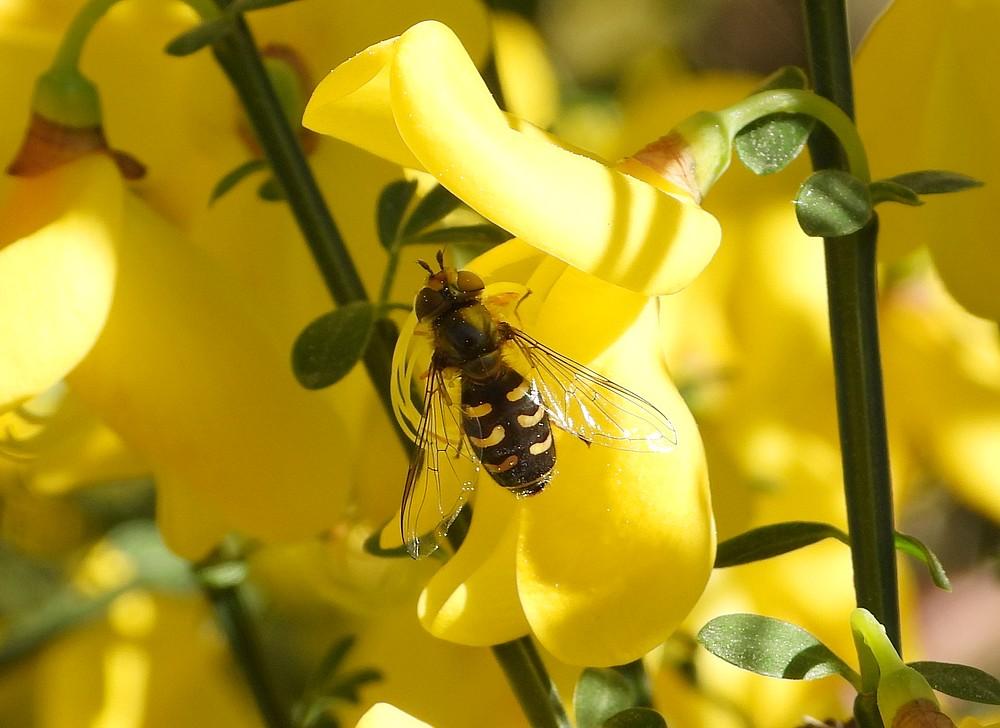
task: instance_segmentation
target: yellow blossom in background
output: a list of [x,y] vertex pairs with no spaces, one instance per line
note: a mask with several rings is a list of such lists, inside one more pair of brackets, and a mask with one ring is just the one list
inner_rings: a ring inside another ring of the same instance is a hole
[[357,721],[356,728],[430,728],[429,724],[417,719],[387,703],[376,703]]
[[932,199],[919,209],[894,209],[894,205],[883,205],[879,245],[883,259],[891,261],[923,244],[928,246],[944,283],[956,300],[976,315],[1000,321],[1000,299],[995,286],[1000,277],[1000,258],[996,255],[994,237],[987,227],[997,208],[1000,185],[1000,126],[996,96],[989,92],[993,71],[1000,65],[1000,50],[991,31],[1000,20],[1000,7],[991,0],[946,0],[929,4],[918,0],[895,0],[871,30],[858,53],[856,86],[859,126],[868,148],[876,178],[925,169],[954,170],[986,182],[984,188]]

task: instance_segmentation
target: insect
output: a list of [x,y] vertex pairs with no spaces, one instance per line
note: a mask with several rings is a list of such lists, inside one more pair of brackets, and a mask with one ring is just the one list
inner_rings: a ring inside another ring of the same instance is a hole
[[[419,260],[429,276],[415,298],[413,335],[422,333],[430,340],[430,363],[422,375],[420,356],[397,349],[393,364],[393,402],[401,425],[416,445],[404,486],[400,521],[401,535],[412,558],[433,553],[471,496],[480,470],[484,469],[497,484],[521,499],[541,492],[554,477],[557,459],[553,428],[564,430],[588,444],[639,452],[665,452],[677,445],[676,430],[668,418],[646,399],[534,339],[512,323],[500,296],[484,298],[485,284],[476,273],[445,266],[442,251],[437,252],[438,271]],[[421,408],[413,404],[417,381],[423,377]],[[515,300],[519,306],[527,292]]]

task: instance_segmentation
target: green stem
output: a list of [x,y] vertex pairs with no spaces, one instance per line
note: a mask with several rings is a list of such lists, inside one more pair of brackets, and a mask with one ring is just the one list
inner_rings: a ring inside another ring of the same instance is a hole
[[570,728],[570,722],[561,701],[557,688],[552,682],[538,653],[530,637],[523,637],[516,640],[493,646],[492,650],[497,661],[503,670],[532,728]]
[[217,588],[206,586],[205,590],[214,607],[219,624],[227,638],[231,649],[247,680],[259,710],[267,728],[293,728],[289,713],[284,707],[272,688],[272,683],[264,668],[265,662],[248,607],[240,585],[236,584]]
[[870,173],[865,149],[852,119],[837,105],[824,97],[812,92],[798,89],[777,89],[762,92],[749,97],[719,113],[724,114],[732,136],[748,125],[762,118],[778,113],[804,114],[821,122],[836,138],[846,155],[847,170],[864,182],[870,182]]
[[[877,318],[876,262],[877,219],[855,234],[824,241],[831,339],[834,363],[844,482],[857,604],[869,610],[884,627],[892,643],[900,653],[899,612],[891,489]],[[804,6],[811,73],[817,93],[834,101],[848,116],[854,116],[850,61],[851,57],[844,0],[804,0]],[[839,144],[826,130],[817,129],[809,143],[814,169],[844,168],[846,162]]]
[[79,73],[78,67],[83,47],[94,26],[100,19],[118,0],[89,0],[74,17],[67,28],[52,64],[49,72],[62,73]]
[[[275,176],[285,191],[289,204],[330,293],[337,304],[369,300],[366,291],[309,167],[296,134],[289,124],[259,56],[256,45],[242,16],[233,19],[233,29],[213,44],[213,52],[238,94]],[[379,319],[364,355],[364,364],[384,406],[391,417],[392,409],[389,391],[391,361],[397,333],[395,325],[386,319]]]

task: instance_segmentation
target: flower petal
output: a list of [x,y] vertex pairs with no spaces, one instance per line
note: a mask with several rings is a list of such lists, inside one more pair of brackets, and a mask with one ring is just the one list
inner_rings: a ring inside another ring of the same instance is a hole
[[418,614],[424,627],[435,636],[462,644],[483,646],[507,642],[529,632],[518,598],[514,570],[514,554],[517,537],[519,504],[484,473],[480,477],[471,527],[460,549],[433,577],[421,595],[418,606]]
[[[339,67],[319,86],[305,113],[305,125],[400,161],[400,139],[422,166],[471,207],[533,246],[612,283],[650,295],[675,292],[688,284],[708,264],[718,245],[720,234],[716,220],[680,191],[668,194],[631,176],[552,143],[544,134],[514,130],[495,102],[457,37],[444,25],[430,21],[412,27],[398,39],[375,46]],[[374,112],[380,102],[390,108],[400,138],[376,138],[367,130],[358,131],[359,123],[341,116],[362,108],[373,125],[385,132],[386,108]],[[389,94],[386,98],[385,68],[378,64],[389,64]]]
[[707,582],[714,554],[714,537],[704,456],[698,431],[684,403],[665,375],[656,343],[657,322],[655,304],[569,268],[549,294],[534,333],[557,350],[588,364],[652,401],[670,417],[677,430],[679,446],[669,453],[633,453],[588,446],[564,433],[557,433],[557,474],[545,492],[524,501],[518,545],[517,585],[525,616],[542,645],[559,659],[572,664],[613,665],[634,660],[665,639],[688,613]]
[[92,156],[43,176],[30,179],[8,179],[7,195],[0,205],[0,321],[0,337],[5,351],[0,360],[0,411],[47,388],[62,378],[90,350],[104,325],[113,296],[117,264],[113,241],[121,232],[122,183],[114,166],[104,158]]
[[356,728],[432,728],[429,724],[417,719],[388,703],[377,703],[368,710],[356,724]]

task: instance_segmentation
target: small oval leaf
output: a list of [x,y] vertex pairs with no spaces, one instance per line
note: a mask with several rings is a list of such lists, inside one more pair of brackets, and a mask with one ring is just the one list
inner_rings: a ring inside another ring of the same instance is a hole
[[662,715],[650,708],[637,707],[627,709],[618,713],[604,722],[602,728],[667,728],[667,724]]
[[734,147],[740,160],[753,172],[758,175],[768,175],[782,170],[801,153],[815,125],[815,120],[811,117],[796,114],[778,113],[759,119],[740,130],[734,139]]
[[258,188],[258,196],[265,201],[274,202],[280,201],[286,198],[283,189],[277,179],[272,177],[264,181]]
[[403,180],[396,180],[385,187],[380,194],[377,204],[376,219],[378,236],[381,244],[386,250],[390,249],[396,241],[402,219],[416,189],[417,181]]
[[486,245],[495,245],[507,241],[513,237],[510,233],[500,227],[490,223],[442,228],[422,233],[407,239],[407,243],[415,244],[422,243],[460,243]]
[[222,177],[212,190],[210,197],[209,204],[212,204],[232,189],[243,179],[254,172],[268,168],[268,163],[262,159],[253,159],[241,164]]
[[462,202],[443,186],[437,185],[428,192],[419,202],[403,228],[402,237],[407,238],[437,222],[456,209]]
[[766,559],[799,549],[827,538],[834,538],[848,544],[848,536],[837,528],[829,524],[817,522],[783,522],[754,529],[726,540],[718,545],[715,563],[715,568],[724,568]]
[[983,186],[984,182],[960,173],[942,170],[923,170],[898,175],[891,177],[887,180],[908,188],[919,195],[950,193]]
[[950,581],[941,562],[932,550],[915,537],[899,532],[895,532],[895,548],[916,558],[925,564],[935,586],[945,591],[951,591]]
[[869,188],[873,206],[885,202],[894,202],[911,206],[920,206],[924,204],[916,192],[910,188],[890,180],[879,180],[870,184]]
[[859,230],[871,219],[873,212],[868,186],[855,177],[844,171],[830,169],[819,171],[810,176],[802,185],[795,200],[796,215],[801,228],[809,235],[815,237],[833,238],[850,234]]
[[910,667],[920,672],[933,689],[951,696],[974,702],[993,705],[1000,705],[1000,680],[977,668],[965,665],[930,661],[908,663]]
[[165,48],[165,52],[174,56],[184,56],[192,54],[213,43],[230,31],[232,27],[232,18],[228,16],[223,16],[202,23],[172,39]]
[[320,389],[331,385],[343,378],[360,359],[367,345],[375,319],[375,308],[370,302],[354,302],[343,306],[316,319],[303,330],[293,345],[292,358],[293,371],[300,384],[307,389]]
[[819,640],[801,627],[773,618],[751,614],[731,614],[713,618],[697,634],[697,640],[713,654],[729,663],[748,671],[774,678],[812,680],[838,673],[856,685],[860,679],[858,675]]
[[585,668],[581,674],[574,692],[574,708],[579,728],[599,728],[608,719],[626,709],[635,706],[637,698],[634,688],[628,679],[618,671],[608,668]]

